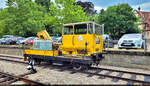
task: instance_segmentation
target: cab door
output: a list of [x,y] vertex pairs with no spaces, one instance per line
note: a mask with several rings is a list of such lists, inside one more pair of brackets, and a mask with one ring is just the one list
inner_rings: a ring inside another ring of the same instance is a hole
[[62,41],[63,39],[62,43],[62,47],[66,49],[73,50],[74,43],[73,40],[73,25],[69,25],[71,26],[64,26],[63,29]]

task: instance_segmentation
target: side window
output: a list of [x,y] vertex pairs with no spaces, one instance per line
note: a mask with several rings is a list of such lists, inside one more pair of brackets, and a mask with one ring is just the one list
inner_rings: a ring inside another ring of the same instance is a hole
[[102,35],[102,28],[100,26],[96,25],[95,26],[95,31],[96,35]]
[[73,26],[64,26],[64,35],[72,35],[73,33]]
[[97,38],[96,40],[96,44],[100,44],[100,39]]
[[93,25],[94,24],[90,23],[88,25],[88,33],[91,34],[93,33]]
[[87,32],[87,24],[78,24],[80,25],[75,25],[74,28],[75,29],[74,33],[77,34],[86,34]]

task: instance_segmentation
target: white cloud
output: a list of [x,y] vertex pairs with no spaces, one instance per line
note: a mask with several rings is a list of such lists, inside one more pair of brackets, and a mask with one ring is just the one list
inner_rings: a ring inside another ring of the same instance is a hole
[[94,6],[94,9],[98,11],[96,12],[100,12],[101,8],[102,9],[106,10],[107,9],[99,6]]
[[135,8],[137,10],[140,5],[141,9],[141,10],[146,11],[150,11],[150,2],[145,2],[147,3],[143,3],[138,5],[132,6],[134,10]]

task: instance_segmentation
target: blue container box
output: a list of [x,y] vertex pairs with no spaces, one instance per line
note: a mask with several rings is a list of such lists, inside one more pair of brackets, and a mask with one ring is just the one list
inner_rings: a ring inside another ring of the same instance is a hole
[[33,50],[52,50],[52,41],[48,40],[37,40],[37,39],[33,41]]

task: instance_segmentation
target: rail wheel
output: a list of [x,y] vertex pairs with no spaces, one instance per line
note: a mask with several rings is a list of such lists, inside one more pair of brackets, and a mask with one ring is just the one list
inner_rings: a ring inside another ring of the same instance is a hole
[[40,65],[41,64],[41,60],[39,59],[35,59],[35,65]]
[[53,61],[52,60],[48,60],[48,65],[52,65],[53,63]]
[[89,69],[91,65],[81,64],[77,63],[73,65],[73,69],[76,70],[88,70]]
[[35,68],[34,67],[35,63],[35,59],[29,58],[28,57],[28,62],[29,66],[27,66],[27,69],[30,70],[31,73],[36,73],[37,72]]
[[83,65],[77,63],[73,65],[73,69],[76,70],[81,70],[83,67]]

